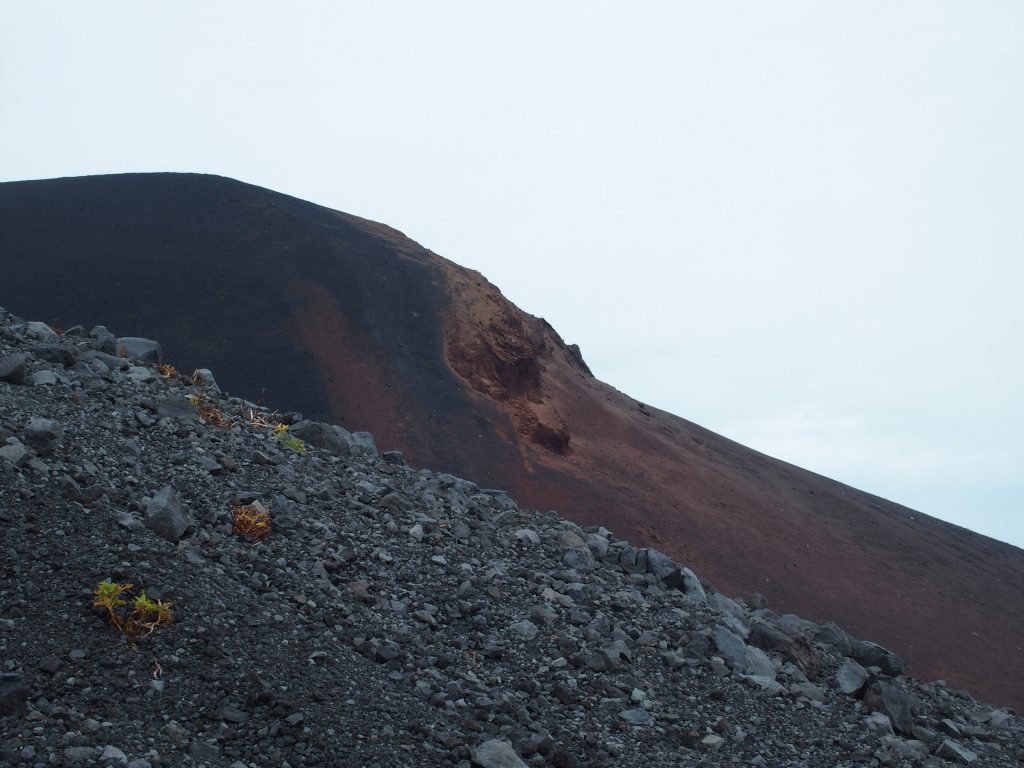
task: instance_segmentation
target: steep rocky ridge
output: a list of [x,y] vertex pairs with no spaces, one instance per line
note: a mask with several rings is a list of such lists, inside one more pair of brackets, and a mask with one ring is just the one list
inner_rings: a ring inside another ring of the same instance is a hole
[[154,174],[0,184],[0,300],[16,311],[60,325],[107,322],[124,332],[160,338],[168,356],[186,369],[209,364],[232,393],[373,432],[382,444],[402,450],[411,462],[508,489],[530,508],[558,510],[582,524],[605,525],[631,540],[655,545],[705,575],[727,594],[766,596],[777,609],[840,624],[897,650],[910,661],[913,673],[961,684],[998,703],[1024,706],[1024,552],[760,454],[677,417],[639,403],[590,376],[580,354],[543,321],[520,312],[481,276],[444,260],[387,227],[227,179],[190,175]]
[[[637,546],[600,527],[582,528],[556,515],[522,509],[509,495],[448,474],[411,469],[396,452],[380,453],[372,436],[323,423],[281,416],[220,392],[209,371],[190,378],[156,366],[161,347],[145,339],[116,337],[103,327],[57,334],[42,322],[27,323],[0,310],[0,761],[5,766],[399,766],[727,766],[1015,766],[1024,758],[1024,726],[1011,712],[980,703],[965,692],[905,678],[898,655],[839,629],[731,600],[660,551]],[[93,592],[105,581],[130,584],[169,604],[174,618],[131,640],[118,634]],[[231,518],[240,505],[269,511],[269,533],[260,539],[239,533]]]

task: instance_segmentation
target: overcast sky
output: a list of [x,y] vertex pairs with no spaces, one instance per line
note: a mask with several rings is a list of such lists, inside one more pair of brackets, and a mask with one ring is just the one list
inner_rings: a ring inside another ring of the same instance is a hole
[[170,3],[0,3],[0,180],[136,171],[194,171],[226,175],[390,224],[441,255],[482,272],[521,308],[548,319],[567,341],[578,343],[596,375],[629,394],[775,456],[934,515],[1024,547],[1024,45],[1024,2],[957,2],[524,2],[178,2]]

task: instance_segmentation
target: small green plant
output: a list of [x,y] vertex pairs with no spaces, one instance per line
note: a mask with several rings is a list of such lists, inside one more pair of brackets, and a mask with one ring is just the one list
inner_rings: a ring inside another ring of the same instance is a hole
[[289,428],[287,424],[279,423],[274,428],[274,434],[277,438],[279,443],[290,449],[299,453],[305,453],[307,449],[306,443],[302,439],[287,434]]
[[299,438],[291,436],[277,438],[281,444],[290,449],[299,453],[305,453],[307,449],[307,446],[305,442]]
[[94,592],[94,605],[105,609],[111,622],[120,632],[133,639],[147,636],[158,626],[172,623],[171,603],[149,598],[143,589],[129,602],[124,595],[134,589],[134,585],[130,583],[115,583],[108,580],[98,584]]

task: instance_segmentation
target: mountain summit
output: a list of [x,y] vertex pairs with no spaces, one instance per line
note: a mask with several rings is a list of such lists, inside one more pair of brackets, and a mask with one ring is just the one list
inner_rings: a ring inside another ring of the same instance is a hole
[[672,414],[645,405],[594,378],[578,348],[567,344],[549,324],[516,308],[484,277],[433,254],[390,227],[222,177],[183,174],[133,174],[0,184],[0,306],[61,327],[106,323],[121,333],[160,339],[166,359],[182,370],[211,366],[224,390],[273,407],[299,409],[305,417],[371,431],[382,448],[401,450],[412,464],[454,473],[483,485],[509,489],[526,508],[553,509],[583,525],[603,525],[625,539],[655,546],[709,579],[720,591],[755,601],[763,594],[775,609],[841,625],[855,635],[877,641],[910,661],[912,673],[968,688],[992,702],[1024,708],[1024,552],[753,451]]

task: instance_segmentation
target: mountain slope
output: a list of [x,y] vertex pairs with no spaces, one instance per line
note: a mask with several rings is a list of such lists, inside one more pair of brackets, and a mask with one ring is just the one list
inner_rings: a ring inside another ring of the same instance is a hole
[[921,676],[944,678],[998,703],[1024,707],[1024,552],[757,453],[671,414],[649,408],[593,378],[580,355],[546,323],[517,309],[480,275],[443,259],[387,227],[228,179],[199,175],[143,174],[0,184],[0,303],[17,313],[64,326],[105,322],[119,333],[156,337],[179,369],[208,365],[231,393],[373,433],[383,448],[402,450],[412,463],[453,472],[485,485],[508,488],[528,507],[556,510],[580,522],[605,525],[626,538],[651,543],[690,565],[727,594],[765,594],[774,606],[821,621],[830,620],[899,651]]

